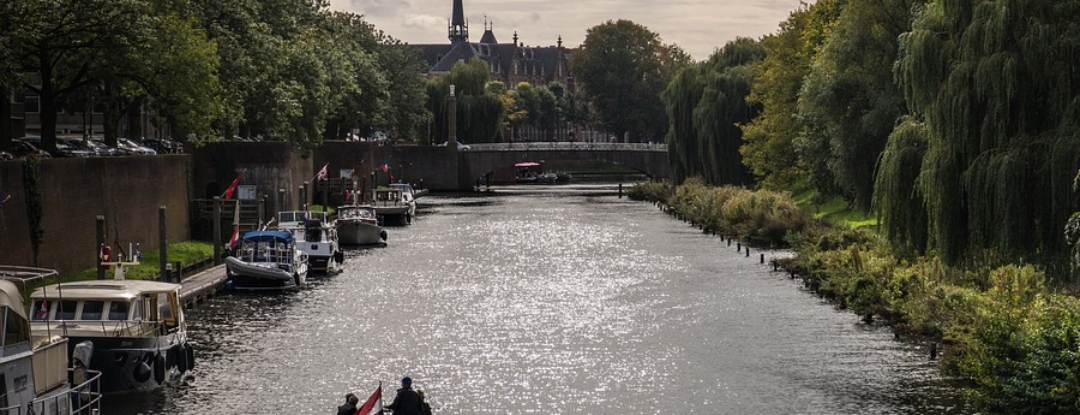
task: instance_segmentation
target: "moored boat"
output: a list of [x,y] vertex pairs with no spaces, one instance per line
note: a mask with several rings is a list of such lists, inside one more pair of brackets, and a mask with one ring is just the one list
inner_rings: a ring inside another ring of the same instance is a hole
[[378,223],[377,216],[374,208],[369,205],[360,205],[355,204],[338,207],[336,225],[339,242],[344,245],[385,245],[387,238],[387,233]]
[[282,230],[273,230],[269,231],[252,231],[245,233],[233,255],[225,259],[227,272],[235,289],[248,290],[276,290],[300,287],[306,280],[308,270],[307,255],[298,249],[293,233]]
[[403,225],[410,224],[415,215],[416,207],[416,203],[412,196],[406,194],[401,188],[393,188],[389,189],[377,189],[373,191],[372,205],[380,222],[384,225],[390,224],[399,225]]
[[332,273],[340,272],[340,267],[344,259],[344,255],[340,248],[335,224],[330,220],[325,212],[299,211],[284,211],[277,214],[278,229],[287,231],[293,234],[298,249],[307,255],[308,270],[315,272]]
[[88,370],[83,359],[76,359],[78,363],[74,369],[68,367],[68,339],[60,336],[39,336],[33,335],[21,292],[13,281],[24,284],[28,281],[56,275],[56,271],[36,268],[2,266],[0,270],[0,297],[0,312],[3,316],[3,335],[0,339],[0,414],[68,415],[100,411],[100,372]]
[[88,369],[100,371],[102,392],[123,392],[146,391],[156,389],[194,367],[194,351],[188,340],[183,310],[179,301],[179,284],[164,282],[123,279],[123,266],[131,263],[108,263],[116,268],[116,278],[112,280],[94,280],[53,284],[38,288],[31,295],[31,329],[34,336],[50,337],[57,335],[67,338],[69,343],[69,355],[75,351],[75,345],[85,341],[92,344]]

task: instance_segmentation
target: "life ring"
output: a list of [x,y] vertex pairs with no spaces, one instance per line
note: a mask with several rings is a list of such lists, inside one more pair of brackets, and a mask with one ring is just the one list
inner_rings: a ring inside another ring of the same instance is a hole
[[165,381],[166,371],[166,361],[164,355],[163,357],[160,353],[155,356],[154,362],[154,378],[156,382],[160,384]]
[[187,369],[190,370],[195,368],[195,359],[193,347],[189,343],[185,343],[184,346],[187,365]]

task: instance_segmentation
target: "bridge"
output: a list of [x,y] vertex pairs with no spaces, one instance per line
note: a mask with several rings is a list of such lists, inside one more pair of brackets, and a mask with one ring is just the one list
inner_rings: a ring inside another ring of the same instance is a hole
[[512,178],[514,164],[525,161],[543,161],[547,163],[575,161],[591,161],[621,166],[643,174],[651,178],[668,178],[669,161],[666,146],[662,144],[640,143],[539,142],[529,143],[502,143],[463,145],[458,148],[461,162],[458,168],[470,178],[477,178],[490,175],[503,176],[510,174]]

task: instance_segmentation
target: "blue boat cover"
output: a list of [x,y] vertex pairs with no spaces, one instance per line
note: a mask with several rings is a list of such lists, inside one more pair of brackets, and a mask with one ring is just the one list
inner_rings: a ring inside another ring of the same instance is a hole
[[293,235],[290,232],[281,230],[270,230],[268,231],[250,231],[245,233],[243,237],[244,240],[251,240],[255,241],[262,240],[280,240],[288,243],[292,243],[294,239]]

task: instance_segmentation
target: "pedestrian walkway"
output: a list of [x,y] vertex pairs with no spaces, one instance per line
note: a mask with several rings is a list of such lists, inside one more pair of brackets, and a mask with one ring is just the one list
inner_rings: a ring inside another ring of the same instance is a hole
[[227,280],[226,269],[224,264],[222,264],[197,273],[191,276],[185,276],[181,282],[180,294],[181,304],[186,308],[216,293]]

